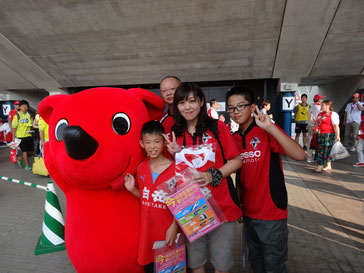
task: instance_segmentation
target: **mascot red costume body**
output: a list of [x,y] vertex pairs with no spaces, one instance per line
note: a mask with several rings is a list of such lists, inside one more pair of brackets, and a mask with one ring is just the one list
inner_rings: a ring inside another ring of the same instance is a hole
[[66,246],[69,257],[77,271],[82,273],[89,272],[143,272],[142,267],[137,264],[137,254],[140,220],[140,205],[138,200],[124,188],[124,175],[128,173],[134,174],[145,155],[139,144],[140,134],[143,123],[161,115],[164,108],[164,103],[158,96],[151,92],[143,89],[94,88],[72,95],[55,95],[45,98],[39,105],[39,113],[49,125],[49,141],[45,145],[44,151],[45,163],[52,178],[65,193],[67,201],[67,209],[65,238]]

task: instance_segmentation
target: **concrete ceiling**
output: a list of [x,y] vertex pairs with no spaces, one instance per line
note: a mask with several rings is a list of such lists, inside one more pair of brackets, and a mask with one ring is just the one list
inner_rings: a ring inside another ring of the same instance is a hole
[[364,0],[228,0],[224,1],[212,0],[185,1],[173,0],[148,1],[136,0],[124,1],[108,0],[0,0],[0,90],[31,90],[40,89],[51,91],[60,88],[87,86],[118,85],[156,83],[165,75],[177,75],[184,81],[210,81],[279,78],[283,81],[298,82],[303,78],[306,84],[312,79],[364,74]]

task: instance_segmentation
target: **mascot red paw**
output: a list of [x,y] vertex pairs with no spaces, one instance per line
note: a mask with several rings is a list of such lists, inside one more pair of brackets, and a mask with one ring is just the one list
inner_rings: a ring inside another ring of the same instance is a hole
[[49,125],[49,142],[45,143],[44,151],[45,163],[51,176],[64,192],[67,200],[67,207],[65,241],[68,254],[74,266],[78,272],[143,272],[142,267],[137,264],[137,254],[140,220],[140,208],[139,201],[125,189],[123,183],[125,174],[130,173],[134,174],[145,155],[138,143],[142,126],[146,121],[157,118],[162,112],[164,108],[164,103],[158,96],[149,91],[135,88],[127,90],[116,88],[94,88],[72,95],[56,95],[45,98],[39,105],[39,113]]

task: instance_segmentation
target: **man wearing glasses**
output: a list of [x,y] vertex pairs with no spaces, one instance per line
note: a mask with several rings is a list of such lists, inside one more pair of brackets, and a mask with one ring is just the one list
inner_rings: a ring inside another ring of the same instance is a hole
[[173,114],[173,100],[175,91],[177,88],[181,83],[180,79],[178,77],[174,76],[165,76],[160,83],[160,86],[161,96],[168,108],[167,112],[166,112],[157,120],[164,126],[166,133],[166,134],[170,139],[171,131],[171,127],[172,127],[174,123]]

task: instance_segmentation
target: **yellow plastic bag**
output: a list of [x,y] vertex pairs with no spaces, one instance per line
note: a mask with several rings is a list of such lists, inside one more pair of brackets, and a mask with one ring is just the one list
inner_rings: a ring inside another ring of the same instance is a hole
[[45,165],[43,157],[36,157],[35,156],[33,165],[32,170],[33,173],[36,174],[44,176],[49,176],[48,170],[47,169]]

